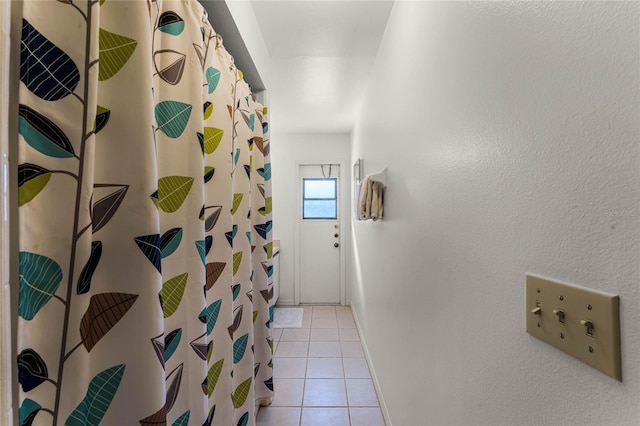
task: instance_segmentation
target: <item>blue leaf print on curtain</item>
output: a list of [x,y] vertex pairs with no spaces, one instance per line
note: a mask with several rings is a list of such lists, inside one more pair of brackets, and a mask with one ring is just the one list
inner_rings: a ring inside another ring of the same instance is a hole
[[65,133],[51,120],[26,105],[19,105],[19,132],[28,144],[39,152],[50,157],[61,158],[70,158],[75,156],[74,149]]
[[161,259],[160,238],[160,234],[154,234],[152,235],[141,236],[134,239],[136,243],[140,249],[149,260],[156,268],[161,273]]
[[48,379],[48,369],[43,359],[37,352],[30,348],[22,351],[18,357],[18,380],[24,392],[28,392],[37,387]]
[[184,21],[176,12],[172,11],[169,11],[162,13],[159,20],[158,29],[162,32],[176,36],[181,34],[184,29],[185,25]]
[[59,100],[73,93],[80,80],[80,74],[76,65],[70,57],[33,27],[27,20],[23,18],[21,46],[20,79],[32,93],[42,99],[49,101]]
[[190,412],[190,410],[181,415],[172,425],[173,426],[188,426],[189,422]]
[[23,402],[19,409],[19,422],[20,426],[29,426],[33,423],[34,419],[37,414],[42,408],[39,404],[31,399],[26,398]]
[[234,364],[237,364],[244,356],[246,350],[248,339],[248,333],[242,336],[235,341],[233,346],[234,360]]
[[120,384],[125,369],[125,365],[121,364],[102,371],[91,380],[85,397],[71,414],[64,424],[67,426],[98,426],[100,423],[111,403]]
[[209,335],[213,330],[217,321],[220,310],[222,303],[221,299],[214,302],[207,307],[199,314],[198,318],[202,323],[206,323],[207,327],[207,335]]
[[186,127],[190,117],[192,109],[192,105],[176,101],[161,101],[155,108],[155,116],[158,124],[158,128],[169,137],[175,139],[182,135]]
[[18,312],[20,316],[26,320],[32,320],[41,308],[48,303],[57,290],[62,280],[63,275],[60,266],[53,260],[45,256],[27,252],[19,252],[19,258],[20,284]]

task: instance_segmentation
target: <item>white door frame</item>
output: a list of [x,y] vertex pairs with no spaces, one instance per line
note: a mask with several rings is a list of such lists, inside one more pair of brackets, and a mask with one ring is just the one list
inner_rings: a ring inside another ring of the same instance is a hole
[[339,236],[338,241],[341,249],[340,254],[340,305],[345,305],[346,301],[346,259],[347,248],[345,244],[346,239],[346,219],[350,202],[346,197],[348,193],[346,189],[346,184],[350,183],[350,179],[344,177],[346,172],[344,161],[334,159],[326,161],[296,161],[296,192],[295,196],[296,208],[296,219],[294,227],[294,305],[300,305],[300,240],[301,232],[300,228],[302,213],[302,192],[301,175],[300,170],[302,166],[329,164],[336,164],[340,166],[338,210]]
[[[17,175],[17,119],[18,101],[19,78],[18,67],[10,64],[18,64],[20,57],[20,47],[22,11],[22,0],[17,0],[9,2],[0,1],[0,91],[5,94],[0,101],[0,276],[0,320],[2,325],[0,332],[0,424],[14,425],[14,413],[13,406],[17,400],[17,388],[14,351],[17,310],[17,283],[18,274],[17,255],[18,251],[17,232],[17,203],[13,204],[10,202],[17,199],[17,187],[14,179]],[[12,292],[10,284],[15,285]]]

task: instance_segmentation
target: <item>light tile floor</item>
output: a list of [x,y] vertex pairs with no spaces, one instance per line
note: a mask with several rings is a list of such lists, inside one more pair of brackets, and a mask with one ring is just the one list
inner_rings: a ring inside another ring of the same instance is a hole
[[350,308],[339,306],[304,306],[304,311],[302,328],[273,330],[275,356],[273,360],[275,396],[270,407],[261,407],[257,417],[257,425],[262,426],[379,426],[385,425],[371,377]]

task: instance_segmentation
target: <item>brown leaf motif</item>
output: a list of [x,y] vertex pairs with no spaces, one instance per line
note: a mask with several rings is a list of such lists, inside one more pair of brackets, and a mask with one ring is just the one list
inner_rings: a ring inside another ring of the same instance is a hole
[[128,311],[138,298],[138,295],[122,293],[103,293],[92,296],[87,310],[81,319],[80,328],[80,333],[83,344],[88,352],[117,324]]
[[218,279],[222,273],[227,263],[221,262],[213,262],[206,265],[206,279],[205,290],[209,290],[215,283]]

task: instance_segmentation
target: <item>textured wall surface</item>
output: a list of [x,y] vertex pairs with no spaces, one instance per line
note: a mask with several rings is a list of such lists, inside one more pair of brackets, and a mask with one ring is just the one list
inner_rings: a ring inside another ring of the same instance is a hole
[[[396,2],[384,37],[352,141],[352,160],[364,157],[367,174],[388,166],[384,222],[353,224],[352,300],[393,425],[636,425],[640,423],[640,202],[639,147],[640,125],[640,6],[639,2]],[[525,333],[525,272],[533,273],[621,295],[623,382],[618,382]]]
[[[297,176],[298,163],[306,162],[312,164],[345,163],[345,170],[341,170],[341,183],[345,188],[349,188],[351,173],[349,162],[350,139],[348,134],[279,134],[275,128],[271,135],[272,145],[271,149],[273,176],[273,196],[274,238],[281,240],[280,265],[280,295],[277,304],[293,304],[294,298],[294,264],[295,230],[298,225],[298,204],[299,200]],[[344,236],[349,235],[349,212],[350,199],[348,196],[342,203],[343,224],[347,229],[342,229]],[[350,300],[349,288],[347,287],[346,301]],[[346,246],[344,250],[349,250],[349,241],[345,238]]]

